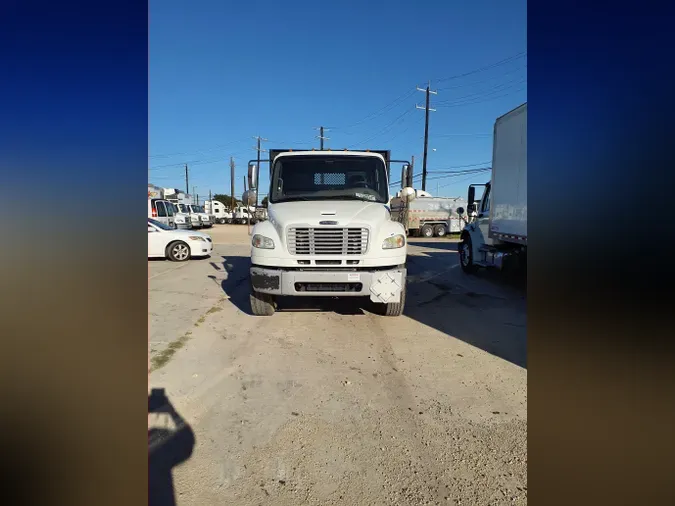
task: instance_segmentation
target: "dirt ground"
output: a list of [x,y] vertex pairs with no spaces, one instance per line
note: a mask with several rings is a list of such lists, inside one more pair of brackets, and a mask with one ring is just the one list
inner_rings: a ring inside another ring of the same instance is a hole
[[469,277],[458,268],[455,242],[448,239],[412,239],[409,248],[409,291],[405,315],[395,319],[371,314],[368,303],[357,300],[337,301],[300,299],[282,304],[282,310],[269,318],[251,317],[248,302],[249,237],[246,226],[222,226],[210,229],[215,245],[212,257],[181,264],[159,261],[149,261],[150,350],[153,367],[149,386],[162,389],[192,435],[166,454],[174,458],[159,486],[171,489],[179,505],[320,505],[527,504],[527,444],[526,298],[523,281],[488,272]]

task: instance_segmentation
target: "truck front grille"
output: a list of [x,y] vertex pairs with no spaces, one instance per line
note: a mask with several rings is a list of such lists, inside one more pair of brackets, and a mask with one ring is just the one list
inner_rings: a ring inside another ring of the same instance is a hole
[[366,253],[368,242],[368,229],[364,228],[307,228],[293,227],[288,230],[287,240],[290,253],[294,255],[359,255]]

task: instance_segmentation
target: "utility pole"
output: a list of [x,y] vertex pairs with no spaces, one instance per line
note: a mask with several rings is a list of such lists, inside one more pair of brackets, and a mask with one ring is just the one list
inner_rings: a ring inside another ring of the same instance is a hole
[[196,188],[197,187],[193,186],[193,205],[196,205],[195,196],[196,198]]
[[329,140],[330,138],[324,136],[324,131],[328,131],[328,129],[324,129],[324,127],[322,126],[314,129],[318,129],[320,133],[317,137],[320,141],[320,150],[324,150],[324,140]]
[[418,91],[422,91],[426,93],[426,103],[425,107],[416,106],[417,109],[425,109],[425,123],[424,146],[423,160],[422,183],[422,190],[426,191],[427,164],[428,133],[429,125],[429,111],[435,111],[435,109],[430,109],[430,95],[433,94],[437,95],[437,91],[430,91],[430,81],[425,89],[417,88]]
[[209,205],[212,209],[212,202],[211,204],[212,198],[212,194],[210,189],[209,191]]
[[231,157],[230,160],[231,182],[231,210],[233,213],[236,206],[235,193],[235,163],[233,157]]
[[[269,139],[262,138],[259,136],[255,136],[257,137],[252,137],[257,140],[257,146],[253,149],[256,149],[257,153],[257,161],[256,170],[259,176],[260,172],[260,159],[262,149],[261,148],[261,142],[266,141]],[[258,193],[257,188],[255,193],[256,195],[255,205],[257,209],[258,202],[257,201],[258,197]]]
[[188,166],[189,165],[185,164],[185,176],[186,190],[186,194],[189,194],[189,181],[188,170]]

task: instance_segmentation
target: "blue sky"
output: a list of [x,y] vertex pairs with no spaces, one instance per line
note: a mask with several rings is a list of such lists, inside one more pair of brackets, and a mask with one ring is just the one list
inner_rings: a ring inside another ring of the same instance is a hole
[[[431,173],[491,161],[491,132],[495,118],[526,101],[526,1],[480,0],[413,4],[401,1],[337,2],[225,2],[213,0],[149,0],[149,152],[150,182],[161,186],[185,189],[183,163],[190,165],[190,184],[202,198],[209,193],[229,193],[229,156],[236,158],[236,195],[242,194],[247,161],[255,157],[253,136],[259,135],[270,140],[262,145],[268,148],[310,148],[319,146],[317,126],[326,126],[327,148],[391,149],[393,158],[408,159],[415,154],[415,173],[422,171],[424,111],[415,109],[415,104],[424,105],[424,93],[414,90],[431,79],[431,88],[439,93],[431,97],[430,130],[427,191],[448,196],[464,196],[469,183],[487,180],[487,174],[457,177]],[[397,180],[400,167],[392,167],[392,180]]]

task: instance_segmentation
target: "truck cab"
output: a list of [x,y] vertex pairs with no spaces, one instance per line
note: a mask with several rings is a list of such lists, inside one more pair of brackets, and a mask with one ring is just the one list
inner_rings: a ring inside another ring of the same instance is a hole
[[192,228],[198,229],[203,227],[203,223],[201,217],[197,214],[192,211],[190,204],[178,203],[177,206],[180,212],[188,216],[190,220]]
[[214,217],[216,223],[223,224],[228,223],[232,223],[233,214],[228,211],[223,203],[219,201],[215,200],[206,201],[204,207],[206,212]]
[[[407,243],[403,224],[392,220],[389,208],[388,165],[382,154],[373,152],[343,151],[288,151],[270,152],[270,183],[267,213],[269,219],[257,223],[252,230],[250,281],[251,308],[255,315],[266,316],[275,312],[277,298],[283,296],[361,297],[371,299],[382,315],[397,316],[401,314],[405,304]],[[255,192],[257,177],[255,167],[249,167],[249,187]]]

